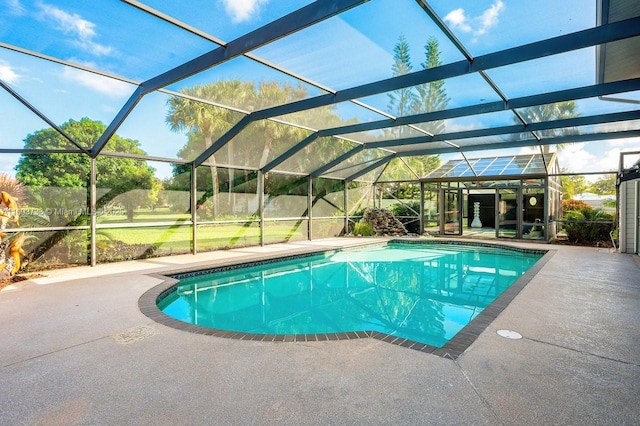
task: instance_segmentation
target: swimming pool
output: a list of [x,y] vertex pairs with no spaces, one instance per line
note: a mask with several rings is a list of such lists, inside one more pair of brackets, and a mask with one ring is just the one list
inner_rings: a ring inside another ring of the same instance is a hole
[[[163,313],[184,323],[211,330],[211,334],[223,335],[259,340],[330,340],[341,338],[372,337],[414,348],[444,348],[463,330],[468,331],[470,324],[534,265],[547,251],[455,244],[392,242],[386,245],[329,252],[296,258],[218,270],[177,275],[178,283],[156,297],[157,306]],[[488,323],[484,320],[479,327],[483,329]]]

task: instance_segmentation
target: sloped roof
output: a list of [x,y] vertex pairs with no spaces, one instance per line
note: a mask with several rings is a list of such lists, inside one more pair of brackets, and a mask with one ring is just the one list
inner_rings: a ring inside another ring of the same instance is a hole
[[555,154],[522,154],[518,155],[470,159],[450,160],[425,177],[428,179],[454,178],[473,177],[515,177],[531,175],[546,175],[550,173],[551,166],[556,159]]
[[[640,18],[633,10],[622,19],[596,25],[596,0],[578,8],[555,0],[506,4],[499,0],[480,5],[476,0],[362,0],[262,2],[238,2],[135,0],[58,1],[18,0],[4,4],[0,20],[0,104],[9,112],[0,117],[0,154],[21,154],[25,136],[43,127],[57,128],[66,121],[89,117],[107,124],[106,132],[88,145],[74,140],[60,151],[91,155],[124,155],[108,143],[114,134],[136,139],[147,154],[142,157],[159,162],[205,165],[215,156],[216,165],[258,170],[347,179],[375,180],[390,161],[411,156],[477,152],[487,150],[640,137],[640,78],[626,74],[601,81],[596,76],[596,46],[640,39]],[[174,98],[188,99],[224,113],[226,121],[218,126],[211,142],[188,155],[181,148],[189,141],[188,128],[176,131],[167,126],[168,102]],[[441,81],[448,101],[435,106],[426,101],[406,110],[398,107],[398,100],[407,89],[415,95]],[[188,91],[199,86],[233,81],[250,84],[260,97],[240,96],[238,90]],[[410,48],[412,68],[401,72],[393,68],[398,44],[403,38]],[[431,37],[438,42],[439,63],[422,67],[424,47]],[[562,115],[557,105],[574,102],[575,114]],[[624,96],[625,103],[602,100]],[[623,55],[625,43],[617,46],[616,55]],[[640,64],[625,64],[626,69],[640,69]],[[270,91],[269,82],[277,85],[281,91]],[[260,132],[269,132],[269,138],[257,137]],[[44,147],[33,152],[49,152]],[[475,170],[484,168],[485,160]]]

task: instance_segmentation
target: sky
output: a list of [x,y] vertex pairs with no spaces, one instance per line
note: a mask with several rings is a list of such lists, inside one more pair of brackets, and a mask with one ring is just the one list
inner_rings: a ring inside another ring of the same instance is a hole
[[[107,0],[80,2],[69,0],[0,0],[0,42],[9,44],[141,82],[215,48],[214,43],[179,30],[124,3]],[[420,69],[425,41],[431,35],[436,35],[440,44],[442,61],[447,64],[464,58],[412,0],[373,0],[329,20],[258,49],[255,54],[334,90],[390,77],[394,46],[401,35],[409,41],[414,70]],[[542,0],[535,2],[516,0],[432,0],[430,4],[474,57],[519,45],[595,26],[595,0]],[[108,124],[135,89],[135,85],[27,56],[0,47],[0,79],[57,124],[88,117]],[[145,0],[145,4],[171,15],[226,42],[311,2],[307,0],[192,0],[188,9],[182,3],[169,0]],[[595,76],[595,53],[592,48],[490,71],[489,75],[510,99],[535,93],[592,84]],[[185,136],[170,131],[165,123],[167,95],[154,94],[144,97],[118,131],[119,135],[138,140],[149,155],[173,158],[186,140]],[[567,145],[559,153],[561,167],[571,172],[586,172],[617,169],[619,151],[640,150],[640,141],[619,139]],[[21,148],[26,135],[48,126],[0,88],[0,108],[1,148]],[[207,72],[170,86],[170,90],[223,78],[247,78],[255,81],[275,79],[296,82],[260,64],[250,64],[246,58],[237,58]],[[446,81],[447,92],[452,99],[449,108],[498,100],[497,95],[476,75]],[[447,131],[469,130],[479,126],[512,124],[510,116],[496,114],[455,120],[447,123]],[[631,110],[634,105],[587,99],[579,104],[578,111],[583,115]],[[350,104],[338,106],[337,112],[345,119],[356,117],[361,121],[380,119],[379,115]],[[13,174],[18,155],[0,154],[0,173]],[[384,111],[388,101],[386,93],[361,100]],[[151,165],[163,176],[170,172],[170,166],[155,162]],[[310,95],[321,94],[321,90],[309,89]]]

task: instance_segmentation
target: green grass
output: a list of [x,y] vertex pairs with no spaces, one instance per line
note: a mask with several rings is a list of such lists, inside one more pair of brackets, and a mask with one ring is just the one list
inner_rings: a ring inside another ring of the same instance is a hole
[[[162,252],[172,251],[183,252],[189,251],[191,246],[191,227],[187,225],[176,225],[165,227],[140,227],[108,229],[99,230],[100,235],[109,239],[130,244],[144,244],[156,246]],[[245,223],[202,225],[198,227],[198,247],[204,249],[253,245],[259,244],[260,232],[257,222],[247,222]],[[306,239],[306,223],[292,225],[281,223],[269,223],[265,230],[266,242],[286,241]]]
[[[190,224],[177,224],[162,226],[140,226],[140,223],[132,223],[126,227],[110,228],[97,228],[97,262],[101,263],[167,255],[187,253],[191,251],[192,228]],[[245,221],[247,222],[207,224],[198,225],[197,239],[197,250],[203,252],[237,247],[256,246],[260,244],[260,229],[258,221]],[[48,269],[67,264],[83,264],[87,262],[88,231],[84,229],[69,232],[64,239],[47,251],[47,255],[31,263],[29,267],[35,270]],[[288,221],[266,221],[264,232],[264,244],[270,244],[284,242],[303,241],[307,239],[307,220],[300,219]],[[332,236],[341,229],[341,221],[329,220],[314,222],[314,233],[316,237],[327,234]],[[158,217],[172,217],[172,214],[153,212],[148,215],[159,222]],[[38,232],[38,240],[42,241],[56,232]]]
[[100,230],[100,235],[108,237],[109,240],[120,241],[129,244],[143,244],[154,245],[160,248],[167,247],[172,247],[176,250],[189,250],[190,246],[191,230],[189,226],[175,226],[177,227],[147,228],[130,228],[104,229]]
[[[182,252],[188,252],[191,248],[191,226],[179,224],[190,220],[190,215],[183,213],[171,213],[168,208],[159,208],[153,211],[149,209],[142,209],[136,210],[133,222],[129,222],[124,214],[120,215],[113,214],[100,216],[98,220],[98,225],[119,224],[127,224],[132,227],[99,229],[99,240],[101,244],[109,244],[109,240],[122,242],[128,244],[144,245],[157,247],[159,253]],[[260,244],[260,233],[259,222],[248,221],[244,222],[198,225],[198,250],[209,250],[232,247],[252,246]],[[267,222],[265,228],[265,243],[270,243],[305,240],[307,236],[307,224],[305,220],[281,222]],[[142,224],[151,222],[162,222],[175,223],[175,225],[152,227],[136,227],[136,224]]]
[[[176,213],[170,212],[168,208],[159,208],[154,211],[147,209],[140,209],[135,211],[134,218],[132,223],[161,222],[177,222],[188,221],[191,217],[189,213]],[[130,223],[125,214],[105,214],[98,217],[98,224]]]

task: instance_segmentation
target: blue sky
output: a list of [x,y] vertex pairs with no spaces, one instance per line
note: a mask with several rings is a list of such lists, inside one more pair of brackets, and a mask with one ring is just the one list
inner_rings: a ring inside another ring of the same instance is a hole
[[[124,3],[105,0],[82,2],[67,0],[6,0],[0,3],[0,41],[138,81],[142,81],[214,48],[213,43],[175,29]],[[429,35],[438,35],[438,30],[413,0],[373,0],[326,22],[259,49],[256,54],[335,90],[390,76],[394,45],[401,33],[410,44],[414,70],[424,60],[423,47]],[[471,0],[463,1],[436,0],[429,2],[471,53],[475,56],[595,26],[595,0],[543,0],[535,2],[516,0]],[[44,62],[0,47],[0,78],[59,125],[71,118],[78,120],[85,116],[108,124],[134,89],[133,85],[50,62]],[[305,1],[247,0],[192,0],[188,9],[183,3],[170,0],[146,0],[146,4],[203,30],[223,41],[229,41],[269,21],[311,2]],[[488,72],[510,98],[546,90],[557,90],[594,83],[595,61],[593,48]],[[118,132],[122,136],[137,139],[151,156],[174,157],[186,137],[169,131],[164,121],[166,110],[164,95],[152,95],[141,102]],[[562,167],[574,172],[616,169],[619,151],[640,149],[638,139],[593,142],[569,145],[559,154]],[[0,90],[1,148],[19,148],[27,134],[47,126],[6,93]],[[209,79],[232,78],[275,79],[276,73],[260,65],[246,66],[247,58],[237,58],[206,74],[172,86],[172,90]],[[454,100],[450,107],[495,100],[495,94],[476,76],[447,80],[447,90]],[[583,115],[629,110],[633,105],[591,100],[580,103],[579,110]],[[447,131],[474,129],[493,117],[481,117],[448,121]],[[462,56],[446,38],[440,36],[441,58],[444,63],[461,60]],[[363,121],[381,118],[351,105],[338,110],[346,119],[356,115]],[[0,172],[12,174],[18,156],[3,154],[0,158]],[[363,100],[382,110],[386,107],[387,96],[382,95]],[[158,167],[161,174],[168,174],[169,167]],[[552,72],[539,72],[551,66]]]

